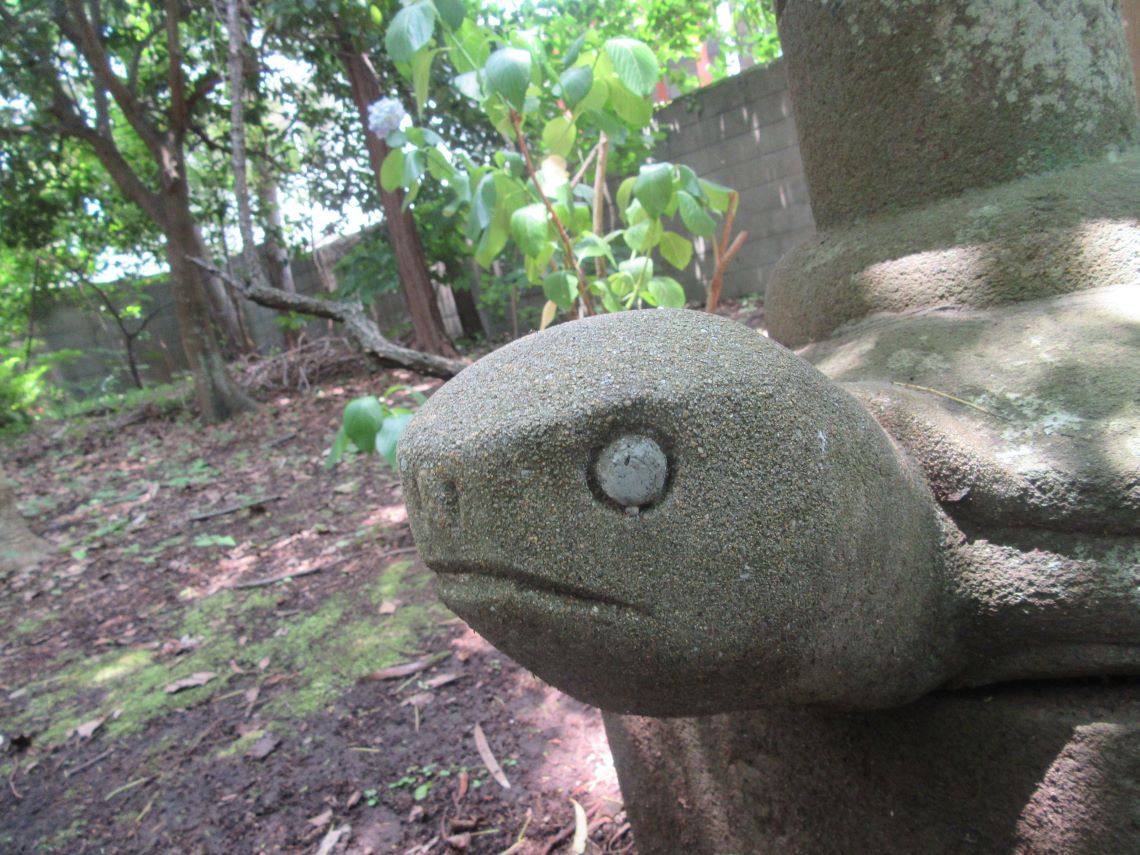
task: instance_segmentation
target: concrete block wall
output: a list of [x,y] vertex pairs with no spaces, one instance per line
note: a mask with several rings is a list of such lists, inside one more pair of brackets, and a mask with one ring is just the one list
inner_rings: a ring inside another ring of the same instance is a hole
[[[656,114],[656,122],[665,135],[655,149],[655,159],[688,165],[701,177],[736,189],[741,195],[734,231],[746,230],[750,237],[725,273],[723,297],[762,294],[776,260],[815,231],[800,155],[784,63],[779,60],[766,66],[752,68],[739,75],[676,100]],[[713,251],[708,242],[697,240],[694,264],[678,277],[693,300],[702,298],[713,271]]]

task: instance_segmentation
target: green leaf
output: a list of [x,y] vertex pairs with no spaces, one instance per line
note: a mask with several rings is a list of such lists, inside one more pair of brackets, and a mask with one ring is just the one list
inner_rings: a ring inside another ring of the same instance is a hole
[[602,238],[591,232],[585,232],[579,239],[574,248],[576,258],[580,261],[597,257],[603,257],[609,260],[611,264],[616,264],[610,245]]
[[575,123],[564,116],[557,116],[545,124],[542,136],[543,145],[550,152],[566,158],[571,152],[576,138],[577,130]]
[[703,193],[698,176],[692,168],[683,164],[677,164],[677,176],[675,179],[675,188],[679,191],[684,191],[699,199],[703,198]]
[[680,234],[667,230],[662,236],[658,246],[661,256],[678,270],[682,270],[688,266],[692,258],[693,252],[693,246],[691,242]]
[[616,114],[624,121],[638,129],[646,127],[652,118],[653,111],[652,104],[645,98],[634,93],[619,82],[612,81],[608,87],[609,102]]
[[567,271],[562,270],[550,274],[543,281],[543,291],[546,297],[564,311],[569,311],[573,306],[574,302],[578,295],[577,286],[577,281],[574,275]]
[[526,256],[538,256],[546,248],[548,233],[547,212],[543,204],[531,204],[514,211],[510,220],[510,230],[515,242]]
[[663,232],[663,228],[659,220],[652,218],[646,218],[626,229],[623,234],[624,239],[628,247],[635,252],[649,252],[659,241]]
[[629,206],[632,195],[633,188],[638,176],[630,176],[623,180],[619,187],[615,197],[619,210],[624,211]]
[[625,308],[611,290],[607,289],[602,293],[602,303],[607,312],[619,312],[624,310]]
[[431,50],[420,50],[415,53],[411,60],[413,91],[417,115],[422,115],[424,107],[427,101],[431,70],[435,52]]
[[378,27],[383,23],[383,13],[381,9],[374,4],[369,4],[369,10],[370,16],[374,25]]
[[354,399],[345,408],[342,421],[342,429],[350,441],[362,452],[371,453],[375,447],[375,438],[385,419],[384,408],[375,396],[365,396]]
[[398,441],[408,423],[414,415],[409,412],[401,412],[392,414],[385,418],[379,431],[375,436],[375,449],[389,464],[393,469],[397,469],[397,447]]
[[473,100],[478,101],[482,99],[482,90],[478,71],[470,71],[461,74],[455,77],[452,82],[453,87],[463,95]]
[[509,235],[509,228],[505,226],[496,218],[482,234],[476,247],[474,255],[477,262],[484,268],[488,268],[493,261],[506,245]]
[[444,41],[449,50],[449,59],[456,72],[460,74],[481,69],[491,51],[486,33],[469,18],[464,20],[456,33],[445,33]]
[[388,192],[393,192],[402,186],[404,167],[404,152],[400,149],[392,149],[386,156],[381,167],[380,178],[382,188]]
[[388,54],[396,63],[409,63],[416,52],[430,41],[435,27],[435,8],[430,0],[422,0],[400,10],[393,19],[386,34],[385,43]]
[[651,279],[648,285],[648,291],[659,307],[677,309],[684,308],[686,298],[683,287],[675,279],[665,276],[659,276]]
[[532,61],[530,52],[519,48],[507,47],[495,51],[487,60],[484,70],[491,91],[499,95],[509,104],[517,110],[522,110],[527,89],[530,83]]
[[442,152],[437,148],[427,149],[426,155],[428,172],[435,178],[440,181],[450,181],[456,174],[455,169]]
[[605,42],[605,49],[622,84],[634,93],[644,96],[651,95],[660,77],[660,70],[654,53],[648,46],[638,40],[627,38],[614,38]]
[[492,175],[496,194],[495,213],[496,218],[500,218],[504,229],[509,227],[510,218],[514,211],[529,203],[530,197],[524,184],[503,172],[497,172]]
[[452,30],[458,29],[463,22],[465,15],[465,10],[462,0],[434,0],[435,9],[439,17],[448,28]]
[[342,425],[338,431],[325,463],[325,469],[331,469],[339,461],[347,448],[349,440]]
[[478,228],[483,229],[488,227],[493,217],[496,198],[494,175],[487,173],[479,182],[475,190],[472,203],[471,215]]
[[585,43],[587,33],[582,32],[571,45],[566,54],[564,60],[564,67],[568,68],[576,63],[578,58]]
[[537,254],[530,256],[524,256],[524,264],[528,282],[532,284],[541,284],[544,277],[548,274],[550,262],[558,248],[554,242],[548,241]]
[[587,66],[570,68],[560,74],[560,82],[562,97],[567,107],[572,109],[585,99],[593,87],[594,83],[594,76],[591,68]]
[[581,113],[588,111],[603,110],[609,97],[609,88],[605,80],[594,77],[593,81],[588,92],[576,107],[577,111]]
[[730,198],[733,192],[730,188],[702,179],[698,182],[709,199],[709,206],[715,211],[719,213],[723,213],[727,210],[730,203]]
[[412,150],[405,154],[403,166],[404,165],[402,181],[404,187],[410,189],[419,183],[426,169],[425,155],[419,150]]
[[682,220],[686,228],[694,234],[703,237],[712,237],[715,233],[716,223],[695,198],[685,191],[679,191],[677,194],[679,202],[679,208]]
[[670,163],[656,163],[642,166],[633,186],[632,191],[634,196],[651,217],[659,217],[664,213],[674,192],[672,180],[673,168]]
[[622,261],[618,270],[631,276],[635,283],[643,284],[653,277],[653,264],[651,259],[647,256],[643,256]]

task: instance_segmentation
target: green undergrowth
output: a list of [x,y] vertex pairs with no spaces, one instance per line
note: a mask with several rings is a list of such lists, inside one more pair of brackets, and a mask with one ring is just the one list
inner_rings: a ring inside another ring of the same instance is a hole
[[[36,742],[41,747],[62,743],[79,724],[106,716],[100,731],[103,738],[139,732],[152,719],[208,701],[242,704],[241,690],[275,679],[265,690],[261,716],[279,732],[291,722],[331,706],[338,696],[364,675],[423,653],[421,640],[449,613],[435,601],[402,603],[392,614],[380,615],[376,606],[386,600],[401,600],[427,583],[426,572],[412,572],[410,561],[386,566],[374,579],[354,590],[341,591],[300,612],[277,612],[278,589],[268,588],[245,592],[229,590],[192,602],[168,637],[200,639],[200,644],[188,653],[159,660],[155,650],[143,648],[122,649],[59,666],[51,676],[24,687],[27,705],[14,721],[0,724],[0,730],[37,733]],[[201,686],[169,694],[164,687],[203,671],[216,675]]]

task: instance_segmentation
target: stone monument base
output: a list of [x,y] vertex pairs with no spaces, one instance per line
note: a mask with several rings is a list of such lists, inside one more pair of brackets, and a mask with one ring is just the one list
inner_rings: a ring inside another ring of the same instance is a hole
[[1140,681],[1123,680],[1008,684],[967,691],[935,694],[907,707],[877,713],[843,714],[804,708],[780,708],[698,718],[658,719],[605,714],[606,727],[640,855],[696,855],[906,853],[1022,853],[1067,855],[1140,853]]

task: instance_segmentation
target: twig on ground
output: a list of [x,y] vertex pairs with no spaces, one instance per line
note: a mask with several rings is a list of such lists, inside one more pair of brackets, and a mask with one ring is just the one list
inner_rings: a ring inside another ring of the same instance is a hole
[[17,770],[15,770],[8,776],[8,785],[13,795],[18,801],[23,799],[22,794],[17,789],[14,782],[14,778]]
[[249,508],[255,507],[284,499],[284,495],[272,495],[274,496],[260,497],[229,505],[219,509],[198,513],[189,517],[190,521],[200,521],[230,514]]
[[233,589],[247,589],[267,586],[290,579],[311,575],[319,572],[333,565],[319,565],[309,568],[259,579],[252,580],[245,582],[238,582],[226,587]]
[[68,778],[81,772],[94,765],[113,753],[114,748],[110,748],[79,765],[73,768],[64,771],[64,777]]
[[104,801],[108,801],[117,795],[130,790],[153,779],[151,776],[148,776],[136,779],[113,790],[109,794],[105,796]]
[[149,812],[157,798],[159,794],[157,790],[152,796],[143,809],[136,817],[134,821],[137,824],[142,822],[142,821]]

